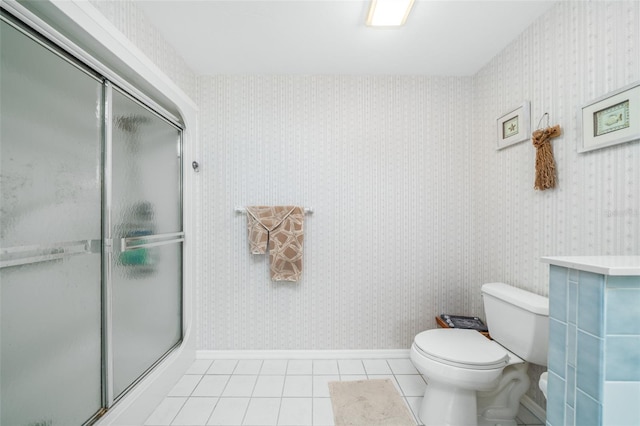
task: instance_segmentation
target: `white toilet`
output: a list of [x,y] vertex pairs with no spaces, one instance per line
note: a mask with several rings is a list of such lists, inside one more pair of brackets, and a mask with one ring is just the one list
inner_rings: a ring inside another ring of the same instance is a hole
[[527,374],[528,362],[546,366],[548,342],[548,298],[501,283],[488,283],[481,287],[489,333],[494,340],[489,340],[475,330],[451,329],[433,329],[419,333],[415,338],[410,353],[411,360],[427,381],[426,391],[419,411],[419,417],[425,426],[517,425],[515,419],[521,398],[529,388],[530,381]]

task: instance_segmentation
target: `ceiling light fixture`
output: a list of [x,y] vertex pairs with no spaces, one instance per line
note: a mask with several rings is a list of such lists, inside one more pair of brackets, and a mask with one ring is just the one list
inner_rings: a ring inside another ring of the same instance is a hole
[[369,11],[366,22],[367,26],[380,26],[384,27],[403,26],[413,6],[414,0],[371,0]]

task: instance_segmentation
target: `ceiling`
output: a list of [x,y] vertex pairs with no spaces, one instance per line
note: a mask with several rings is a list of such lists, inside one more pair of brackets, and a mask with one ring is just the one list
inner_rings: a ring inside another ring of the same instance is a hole
[[227,74],[387,74],[464,76],[473,75],[502,50],[538,17],[554,5],[555,1],[493,1],[417,0],[404,27],[380,29],[364,26],[370,1],[354,0],[231,0],[136,0],[139,8],[198,75]]

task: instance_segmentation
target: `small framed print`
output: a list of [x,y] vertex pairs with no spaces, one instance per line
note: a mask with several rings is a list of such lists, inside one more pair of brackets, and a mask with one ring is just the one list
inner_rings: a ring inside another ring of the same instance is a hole
[[525,141],[530,139],[531,135],[530,126],[530,105],[529,101],[525,101],[522,105],[514,109],[497,119],[497,149],[499,150],[511,145]]
[[579,128],[583,134],[578,143],[578,152],[585,152],[640,139],[640,81],[603,96],[586,104],[579,109],[578,114]]

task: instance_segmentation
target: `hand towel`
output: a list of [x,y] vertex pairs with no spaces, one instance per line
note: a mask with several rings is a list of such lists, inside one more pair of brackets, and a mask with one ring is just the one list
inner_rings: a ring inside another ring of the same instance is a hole
[[264,254],[268,246],[270,258],[270,275],[272,281],[299,281],[302,272],[303,232],[304,208],[296,206],[247,206],[247,222],[251,254]]

